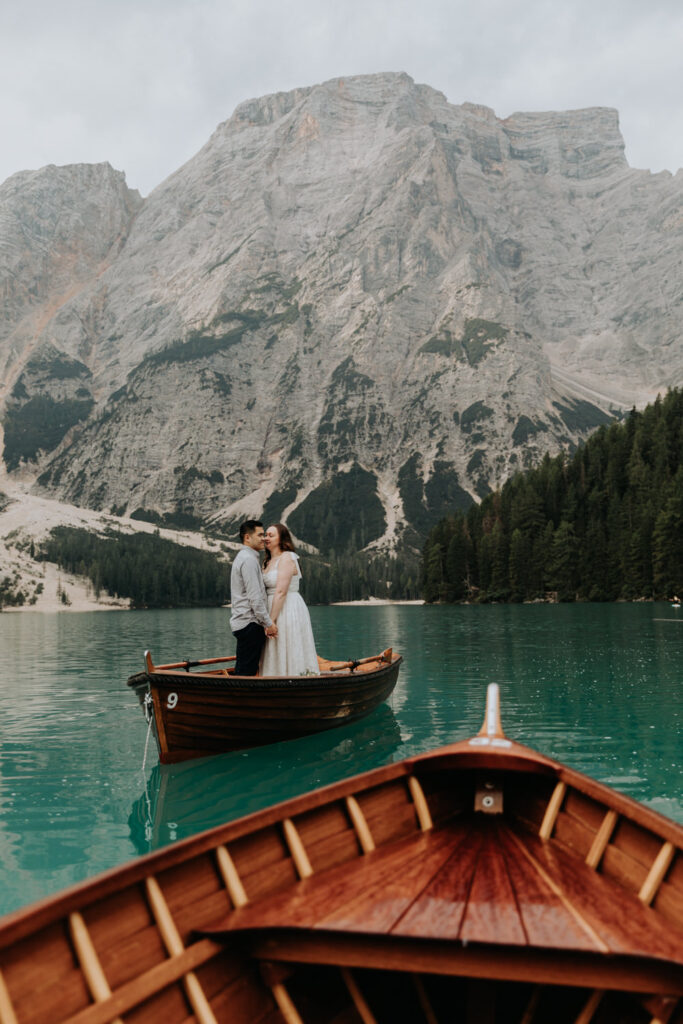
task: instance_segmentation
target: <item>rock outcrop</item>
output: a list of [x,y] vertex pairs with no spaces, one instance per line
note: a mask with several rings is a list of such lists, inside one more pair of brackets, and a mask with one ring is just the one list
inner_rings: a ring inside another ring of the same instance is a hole
[[615,110],[517,114],[502,121],[485,106],[449,104],[443,95],[398,73],[334,81],[241,104],[196,156],[142,201],[109,166],[58,168],[16,175],[0,188],[3,315],[0,338],[5,466],[14,474],[34,473],[36,489],[84,506],[186,525],[204,523],[227,529],[246,513],[286,518],[299,536],[322,549],[360,547],[421,534],[448,508],[466,504],[543,454],[573,447],[595,427],[683,379],[681,263],[683,259],[683,176],[634,170],[627,165]]

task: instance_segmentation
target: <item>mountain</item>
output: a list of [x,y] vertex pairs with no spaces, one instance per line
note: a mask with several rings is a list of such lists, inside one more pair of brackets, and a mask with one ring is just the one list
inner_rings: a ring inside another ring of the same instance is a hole
[[683,176],[629,168],[615,110],[598,108],[558,113],[521,113],[502,120],[485,106],[449,104],[442,94],[399,73],[336,80],[243,103],[195,156],[143,200],[109,164],[22,171],[0,186],[0,289],[0,395],[5,473],[42,494],[81,506],[159,522],[231,531],[246,514],[286,519],[298,536],[325,551],[419,539],[447,508],[464,507],[546,453],[575,448],[595,427],[683,379],[681,263],[683,259]]

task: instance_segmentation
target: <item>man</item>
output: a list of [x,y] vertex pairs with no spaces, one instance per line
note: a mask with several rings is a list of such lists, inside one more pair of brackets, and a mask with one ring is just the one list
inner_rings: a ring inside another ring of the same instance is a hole
[[231,602],[232,612],[230,621],[231,629],[237,641],[235,675],[256,676],[258,672],[261,653],[267,637],[277,637],[277,627],[272,621],[268,612],[266,590],[260,565],[259,554],[265,547],[264,527],[261,522],[251,519],[240,525],[240,539],[243,546],[235,557],[231,571]]

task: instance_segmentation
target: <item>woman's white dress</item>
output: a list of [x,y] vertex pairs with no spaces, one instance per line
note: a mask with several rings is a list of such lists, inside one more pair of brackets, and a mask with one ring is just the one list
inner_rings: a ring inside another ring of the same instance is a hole
[[303,599],[299,593],[301,574],[297,555],[292,552],[285,552],[270,564],[264,575],[269,612],[272,608],[277,582],[277,570],[280,559],[284,557],[293,558],[296,564],[296,571],[290,581],[287,594],[277,620],[278,636],[266,640],[259,673],[265,676],[296,676],[311,673],[319,674],[319,670],[309,612]]

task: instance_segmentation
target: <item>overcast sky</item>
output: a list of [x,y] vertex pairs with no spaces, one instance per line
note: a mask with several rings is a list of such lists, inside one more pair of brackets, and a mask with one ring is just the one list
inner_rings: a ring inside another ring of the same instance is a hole
[[405,71],[417,81],[441,90],[452,103],[473,102],[488,105],[502,118],[516,111],[561,110],[590,106],[616,106],[630,166],[675,172],[683,163],[683,4],[676,0],[412,0],[4,0],[0,8],[0,182],[16,171],[48,164],[107,161],[126,173],[128,184],[146,194],[194,154],[242,100],[338,77],[384,71]]

